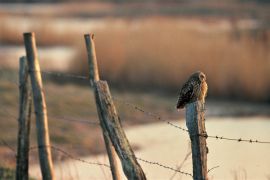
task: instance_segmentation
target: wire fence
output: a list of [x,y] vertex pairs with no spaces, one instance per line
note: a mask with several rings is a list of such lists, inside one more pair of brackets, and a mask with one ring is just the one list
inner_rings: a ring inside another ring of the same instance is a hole
[[1,138],[0,140],[2,145],[5,146],[14,153],[15,158],[16,156],[16,150],[11,146],[3,139]]
[[[130,103],[114,98],[114,100],[115,100],[124,104],[128,106],[133,108],[135,110],[143,113],[148,116],[152,117],[156,119],[164,122],[167,124],[184,132],[189,132],[187,129],[180,126],[176,125],[175,124],[171,122],[166,120],[156,113],[151,112],[147,111],[142,108]],[[220,140],[224,140],[240,142],[256,143],[265,144],[270,144],[270,141],[264,141],[255,139],[241,138],[231,138],[218,135],[199,134],[198,134],[198,136],[204,137],[207,138],[212,138]]]
[[136,159],[141,161],[152,165],[156,165],[163,168],[171,170],[177,173],[184,174],[184,175],[193,177],[194,176],[190,173],[185,172],[178,169],[177,169],[164,165],[157,162],[150,161],[137,157],[136,158]]
[[48,116],[48,118],[61,120],[63,121],[70,122],[74,122],[86,124],[93,125],[93,126],[100,125],[100,123],[98,122],[86,120],[80,119],[71,118],[63,117],[52,116]]
[[72,78],[85,80],[89,80],[89,78],[85,76],[76,75],[74,74],[62,73],[58,73],[50,71],[42,71],[40,72],[44,75],[52,75],[57,77]]
[[47,148],[48,147],[55,151],[62,153],[63,155],[71,159],[84,163],[91,165],[95,165],[102,166],[109,168],[110,168],[110,165],[102,163],[97,162],[93,162],[87,161],[83,159],[76,157],[70,153],[69,153],[58,147],[51,145],[49,146],[40,146],[30,147],[29,151],[30,150],[31,151],[43,148]]
[[[183,132],[188,133],[189,131],[185,128],[175,124],[167,120],[161,116],[157,113],[152,112],[148,111],[144,108],[129,102],[113,97],[116,102],[127,106],[134,110],[142,113],[150,117],[163,122],[170,126],[179,130]],[[223,140],[239,142],[255,143],[262,144],[270,144],[270,141],[266,141],[254,139],[244,138],[233,138],[216,135],[198,134],[198,136],[220,140]],[[109,168],[110,165],[97,162],[90,162],[75,156],[58,147],[54,146],[49,147],[54,150],[61,153],[65,156],[71,159],[84,163],[91,165],[96,165],[103,166]],[[151,165],[155,165],[162,168],[169,170],[188,176],[193,177],[191,173],[184,172],[179,169],[176,169],[158,162],[146,160],[136,156],[136,159],[143,162]],[[61,121],[82,123],[92,125],[99,125],[99,122],[92,121],[74,118],[66,117],[48,116],[48,118],[62,120]],[[49,75],[58,77],[71,78],[79,79],[84,80],[88,80],[89,78],[85,76],[63,73],[59,73],[47,71],[42,71],[42,75]],[[0,139],[2,145],[6,146],[9,149],[14,153],[16,158],[16,150],[11,146],[3,139]],[[8,114],[11,118],[18,119],[17,117],[12,114],[6,109],[2,106],[1,110]],[[35,146],[30,148],[30,151],[44,147]],[[8,79],[9,82],[19,86],[19,83]],[[217,166],[207,170],[210,171],[217,167]]]
[[[74,122],[86,124],[93,125],[93,126],[100,125],[100,123],[96,121],[92,121],[81,119],[66,117],[61,117],[49,115],[47,115],[49,119],[55,119],[68,122]],[[8,115],[11,118],[15,120],[18,120],[18,117],[10,113],[7,108],[1,105],[0,104],[1,108],[1,111]],[[31,115],[34,115],[34,113],[33,111]]]
[[[110,168],[110,165],[98,162],[93,162],[87,161],[83,159],[77,157],[60,148],[53,145],[49,145],[51,146],[34,146],[29,148],[29,151],[37,150],[37,149],[50,147],[53,150],[61,153],[65,156],[73,160],[77,161],[90,165],[94,165],[103,166],[109,168]],[[187,176],[191,176],[192,178],[192,174],[190,173],[185,172],[160,163],[159,162],[147,160],[142,158],[136,157],[136,159],[143,162],[151,165],[155,165],[159,167],[173,171],[176,173],[178,173],[183,174]],[[6,141],[1,138],[0,140],[2,144],[3,145],[5,146],[13,152],[15,157],[16,157],[16,153],[17,154],[15,149],[9,145]]]
[[[167,120],[158,114],[153,112],[148,111],[143,108],[129,102],[123,101],[125,100],[121,100],[115,97],[112,98],[115,100],[115,101],[128,106],[135,110],[140,112],[143,113],[148,116],[164,122],[169,125],[177,129],[188,133],[188,130]],[[239,137],[241,138],[235,138],[227,137],[220,135],[214,135],[202,134],[198,134],[198,136],[200,136],[208,138],[213,138],[219,140],[223,140],[239,142],[255,143],[264,144],[270,144],[270,141],[259,140],[250,138],[245,138]],[[72,78],[87,80],[90,79],[86,76],[77,75],[66,73],[60,73],[49,71],[41,71],[43,75],[46,75],[47,74],[59,77]],[[100,123],[96,122],[90,122],[86,120],[81,120],[68,118],[58,117],[51,117],[54,118],[69,121],[75,121],[79,122],[93,124],[93,125],[97,125]],[[19,85],[18,83],[13,81],[9,80],[12,83],[16,83],[14,84]]]
[[[86,160],[79,158],[58,147],[54,146],[49,147],[53,150],[61,153],[68,158],[77,161],[90,165],[96,165],[103,166],[109,168],[111,167],[107,164],[102,164],[104,163],[86,161]],[[162,168],[173,171],[176,173],[184,174],[185,175],[193,177],[191,173],[184,172],[178,169],[173,168],[167,165],[162,164],[158,162],[154,161],[147,160],[142,158],[136,157],[136,159],[143,162],[151,165],[155,165],[161,168]],[[50,119],[57,119],[65,121],[70,122],[84,123],[92,125],[98,125],[101,123],[97,122],[93,122],[88,120],[84,120],[64,117],[60,117],[48,115],[49,120]],[[44,74],[48,74],[53,75],[51,74],[58,76],[72,78],[87,79],[86,77],[73,75],[72,74],[66,75],[60,73],[44,72],[42,73]],[[14,157],[16,157],[16,150],[4,140],[0,139],[1,140],[1,144],[5,146],[9,149],[14,153]],[[11,117],[9,118],[15,119],[13,120],[18,120],[18,117],[14,116],[13,114],[9,113],[8,109],[2,106],[1,111],[3,111]],[[30,147],[30,152],[37,149],[41,148],[45,148],[44,147],[37,146],[33,146],[35,147]],[[15,84],[13,85],[19,86],[19,83],[12,81],[9,80],[9,82]],[[34,112],[31,113],[34,114]]]
[[[169,125],[182,131],[188,133],[188,131],[187,129],[168,121],[160,116],[159,114],[145,110],[143,108],[126,101],[113,97],[114,100],[118,102],[128,106],[132,108],[137,111],[144,113],[146,115],[156,119],[160,121],[162,121]],[[218,135],[212,135],[202,134],[198,134],[198,136],[200,136],[208,138],[212,138],[220,140],[224,140],[240,142],[256,143],[265,144],[270,144],[270,141],[266,141],[254,139],[244,138],[234,138],[226,137]],[[43,74],[47,74],[64,77],[70,78],[74,78],[88,80],[89,78],[85,76],[81,76],[72,74],[62,73],[57,73],[49,71],[42,71]]]

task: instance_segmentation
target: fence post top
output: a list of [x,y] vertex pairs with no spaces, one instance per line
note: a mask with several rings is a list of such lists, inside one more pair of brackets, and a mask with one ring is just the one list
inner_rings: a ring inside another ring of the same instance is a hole
[[28,36],[33,37],[31,36],[35,36],[35,33],[33,32],[27,32],[23,33],[23,35],[24,37]]
[[87,33],[89,34],[84,34],[84,36],[87,40],[88,38],[93,40],[94,38],[94,33]]

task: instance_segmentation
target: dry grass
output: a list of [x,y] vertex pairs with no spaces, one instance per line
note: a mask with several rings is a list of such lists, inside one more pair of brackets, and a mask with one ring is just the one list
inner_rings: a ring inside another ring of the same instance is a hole
[[[207,75],[210,91],[210,96],[214,96],[240,98],[246,98],[252,100],[269,100],[269,96],[267,92],[270,90],[270,44],[269,40],[270,34],[269,30],[258,32],[252,35],[247,32],[237,31],[237,39],[229,24],[218,22],[202,22],[194,20],[193,24],[186,21],[182,21],[177,19],[166,19],[154,18],[128,22],[126,20],[121,28],[114,28],[113,23],[107,24],[108,30],[105,28],[96,32],[96,47],[102,76],[120,87],[125,88],[139,89],[143,91],[157,89],[160,91],[170,91],[174,92],[178,90],[182,82],[193,72],[199,70],[204,71]],[[77,59],[86,59],[84,47],[82,47],[81,56]],[[87,72],[86,62],[79,71]]]
[[[263,101],[269,101],[270,97],[268,93],[270,89],[270,31],[267,23],[257,27],[256,22],[250,21],[242,21],[235,19],[230,20],[226,19],[208,18],[201,19],[197,18],[184,19],[186,18],[151,17],[139,19],[125,19],[121,18],[111,19],[87,19],[46,18],[46,22],[33,18],[26,18],[24,23],[20,18],[11,19],[9,18],[2,22],[1,35],[1,41],[8,44],[22,44],[22,33],[25,31],[35,31],[37,35],[37,43],[39,47],[51,45],[71,45],[78,50],[78,55],[74,60],[74,64],[70,64],[70,71],[82,74],[87,74],[87,69],[86,54],[84,42],[82,35],[86,32],[94,32],[96,35],[96,46],[101,75],[103,79],[107,79],[116,87],[125,89],[145,91],[154,91],[167,92],[176,94],[183,81],[193,72],[199,70],[204,71],[207,75],[210,90],[209,95],[213,97],[217,97]],[[15,26],[21,23],[22,29],[15,28]]]

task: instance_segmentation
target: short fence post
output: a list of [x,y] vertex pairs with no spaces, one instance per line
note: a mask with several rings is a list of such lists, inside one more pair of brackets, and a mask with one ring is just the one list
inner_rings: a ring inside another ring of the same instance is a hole
[[30,140],[29,140],[31,121],[31,104],[32,100],[30,91],[29,90],[29,85],[28,70],[27,61],[25,56],[24,56],[20,58],[19,80],[19,112],[18,125],[19,123],[18,130],[18,136],[17,143],[18,141],[17,150],[16,175],[16,179],[19,180],[28,180],[28,176],[29,148]]
[[207,180],[207,151],[206,140],[207,136],[205,128],[204,107],[204,103],[200,101],[195,101],[197,102],[187,104],[186,107],[186,123],[189,133],[191,141],[192,154],[193,168],[193,179],[196,180]]
[[88,54],[89,65],[90,73],[90,83],[94,88],[95,98],[101,126],[103,130],[104,137],[108,138],[109,136],[108,142],[112,142],[114,148],[108,148],[114,151],[116,151],[121,161],[124,172],[126,176],[129,180],[145,180],[146,178],[144,173],[138,162],[122,128],[122,126],[112,99],[107,82],[99,80],[97,64],[94,45],[93,39],[93,35],[86,34],[85,37]]
[[35,33],[24,33],[24,42],[26,50],[29,72],[31,80],[32,90],[34,101],[35,113],[36,117],[37,137],[38,145],[39,149],[39,157],[41,168],[42,176],[44,180],[49,180],[54,179],[53,165],[50,146],[49,133],[47,115],[45,96],[43,92],[43,88],[41,75],[36,46],[35,37]]
[[[93,87],[94,82],[99,80],[100,79],[99,76],[98,67],[96,58],[95,45],[93,41],[93,35],[86,34],[85,36],[85,40],[87,51],[88,56],[89,74],[90,85]],[[106,148],[110,163],[110,166],[112,174],[113,180],[120,180],[121,178],[119,166],[117,161],[118,157],[117,158],[116,152],[110,140],[109,135],[101,120],[100,121],[100,123],[102,128],[103,136]],[[98,114],[100,120],[101,118],[101,113],[99,108],[97,107]],[[97,96],[97,92],[95,90],[95,96]]]

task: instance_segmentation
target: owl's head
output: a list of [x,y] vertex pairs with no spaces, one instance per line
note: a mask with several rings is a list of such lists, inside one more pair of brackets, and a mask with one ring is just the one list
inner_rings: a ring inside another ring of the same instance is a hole
[[202,72],[200,71],[198,71],[196,72],[191,76],[197,79],[201,82],[205,82],[206,80],[206,75]]

